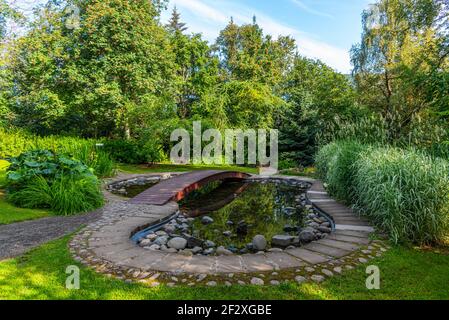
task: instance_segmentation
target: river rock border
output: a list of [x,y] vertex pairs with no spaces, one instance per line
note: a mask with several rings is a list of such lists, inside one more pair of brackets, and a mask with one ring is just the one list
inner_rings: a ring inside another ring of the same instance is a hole
[[[123,199],[114,198],[104,207],[101,219],[89,225],[75,236],[70,243],[70,251],[76,260],[107,276],[130,282],[135,281],[153,286],[165,283],[170,286],[179,285],[206,285],[210,286],[221,285],[277,285],[286,281],[294,281],[300,283],[306,281],[320,282],[331,276],[355,268],[357,264],[366,263],[371,259],[381,256],[389,247],[382,241],[371,239],[372,228],[363,220],[359,218],[349,209],[329,198],[320,182],[312,179],[286,176],[275,176],[280,179],[294,179],[312,183],[307,195],[313,206],[323,214],[333,218],[336,227],[333,233],[324,239],[316,241],[299,248],[285,250],[281,252],[264,252],[253,254],[226,256],[184,256],[177,253],[167,253],[149,250],[139,247],[130,239],[131,235],[152,225],[170,219],[178,210],[178,203],[172,202],[162,206],[132,204]],[[337,218],[332,214],[331,205]]]

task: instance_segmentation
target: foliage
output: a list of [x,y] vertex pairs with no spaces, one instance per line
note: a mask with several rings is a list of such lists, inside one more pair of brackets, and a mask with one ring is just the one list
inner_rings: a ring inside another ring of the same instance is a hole
[[49,182],[58,179],[63,176],[86,177],[93,177],[93,171],[80,161],[63,155],[59,155],[47,150],[34,150],[23,153],[17,157],[9,159],[11,164],[7,170],[7,186],[8,192],[12,193],[24,188],[37,176],[39,176]]
[[410,125],[408,134],[398,137],[391,136],[389,129],[388,121],[380,115],[372,114],[369,116],[361,117],[354,120],[343,120],[337,117],[333,122],[329,122],[324,129],[317,135],[319,144],[324,145],[333,141],[346,140],[354,140],[365,144],[388,145],[404,148],[417,148],[435,157],[440,157],[445,159],[449,159],[449,132],[445,123],[441,121],[426,121],[417,119]]
[[294,161],[299,165],[309,165],[313,163],[313,157],[317,150],[317,137],[329,124],[334,122],[336,114],[345,119],[351,118],[355,113],[359,112],[354,105],[354,98],[355,94],[352,86],[347,77],[335,71],[321,62],[297,56],[294,60],[293,68],[287,77],[284,91],[284,95],[289,107],[284,110],[279,121],[280,135],[279,147],[281,154],[281,158],[287,161]]
[[134,164],[154,163],[163,160],[161,153],[157,150],[158,146],[152,143],[151,139],[144,143],[140,141],[132,140],[123,140],[117,139],[115,140],[109,140],[104,142],[104,147],[107,152],[112,155],[115,161],[123,163]]
[[27,208],[48,208],[60,215],[69,215],[82,212],[86,212],[103,206],[103,197],[99,186],[99,182],[95,176],[83,176],[67,175],[63,174],[50,181],[40,175],[36,176],[31,180],[22,188],[7,195],[7,200],[20,207]]
[[357,206],[381,228],[387,231],[393,241],[398,242],[411,241],[415,243],[433,243],[442,240],[449,232],[449,164],[445,161],[438,159],[433,159],[416,151],[390,148],[381,148],[362,154],[355,166],[355,187],[358,199]]
[[337,198],[345,201],[353,204],[356,196],[356,191],[354,187],[355,171],[354,165],[358,159],[361,153],[366,147],[354,141],[339,141],[327,145],[320,149],[316,157],[316,165],[318,173],[321,179],[327,183],[329,192]]
[[414,121],[420,118],[425,119],[433,117],[437,111],[442,115],[447,115],[448,106],[447,87],[449,79],[449,42],[447,36],[449,29],[448,18],[447,1],[441,0],[380,0],[363,13],[363,29],[361,43],[353,47],[352,51],[353,73],[358,90],[360,103],[368,107],[378,113],[385,119],[389,135],[396,139],[402,136],[407,136]]
[[394,242],[432,243],[442,241],[449,233],[449,163],[439,158],[434,158],[412,149],[402,149],[390,147],[371,147],[348,141],[340,141],[324,146],[317,155],[317,167],[320,175],[327,184],[330,192],[340,198],[356,206],[361,213],[369,217],[378,227],[387,232]]
[[17,157],[24,152],[39,149],[46,149],[56,153],[69,155],[74,158],[80,160],[88,166],[94,169],[94,173],[98,176],[105,177],[114,175],[114,164],[109,154],[101,150],[97,145],[98,141],[92,140],[69,137],[53,136],[40,137],[21,130],[5,130],[0,127],[0,158],[6,158]]

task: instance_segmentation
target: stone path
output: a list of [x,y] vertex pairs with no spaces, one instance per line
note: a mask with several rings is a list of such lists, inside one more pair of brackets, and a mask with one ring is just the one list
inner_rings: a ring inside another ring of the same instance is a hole
[[103,213],[101,209],[90,213],[82,215],[66,217],[52,217],[6,225],[0,225],[0,260],[21,255],[26,251],[47,242],[61,237],[77,230],[80,226],[89,224],[99,219]]
[[[160,221],[177,212],[178,206],[176,202],[170,202],[164,205],[145,205],[128,202],[117,202],[105,208],[103,219],[90,225],[73,239],[70,245],[71,251],[77,260],[94,268],[98,271],[123,279],[154,282],[163,272],[167,278],[171,275],[190,275],[185,280],[201,275],[201,280],[230,275],[239,275],[244,278],[251,274],[283,272],[291,275],[292,270],[301,270],[310,272],[310,279],[320,281],[333,272],[327,269],[336,269],[339,274],[342,267],[353,268],[355,263],[361,263],[381,254],[386,248],[379,242],[370,240],[370,234],[374,231],[364,219],[358,217],[352,210],[330,198],[325,191],[321,182],[297,177],[276,176],[276,178],[306,180],[313,183],[306,196],[315,208],[332,218],[335,223],[335,230],[324,239],[310,243],[299,248],[285,250],[278,252],[225,256],[185,256],[175,253],[147,250],[134,244],[130,238],[134,233]],[[300,274],[301,279],[308,275]],[[316,272],[317,268],[324,271]],[[273,279],[274,284],[278,280]]]

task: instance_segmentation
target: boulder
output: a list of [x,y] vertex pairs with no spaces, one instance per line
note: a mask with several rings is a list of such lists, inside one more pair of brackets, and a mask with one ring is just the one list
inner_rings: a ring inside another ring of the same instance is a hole
[[221,246],[216,249],[216,254],[219,255],[233,255],[233,253],[229,250],[225,248],[222,246]]
[[312,232],[306,228],[300,232],[298,236],[300,241],[303,243],[308,243],[314,240],[315,240],[315,236],[314,232]]
[[267,242],[266,238],[262,235],[256,235],[253,239],[252,243],[255,250],[261,251],[265,250],[267,246]]
[[214,242],[209,240],[205,240],[207,241],[204,241],[203,246],[206,248],[212,248],[216,246]]
[[162,246],[162,245],[166,245],[168,241],[168,236],[160,236],[154,240],[154,244],[156,244]]
[[187,244],[187,240],[183,238],[179,237],[175,237],[177,238],[172,238],[172,239],[168,241],[167,245],[169,246],[167,247],[173,248],[177,250],[181,250],[185,249]]
[[288,246],[293,244],[295,240],[295,238],[294,236],[284,235],[276,235],[271,239],[271,243],[273,246],[284,247],[288,247]]

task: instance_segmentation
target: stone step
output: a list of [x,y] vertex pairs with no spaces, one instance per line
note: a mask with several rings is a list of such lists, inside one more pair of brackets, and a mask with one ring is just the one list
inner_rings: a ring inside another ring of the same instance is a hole
[[324,256],[322,255],[312,251],[302,248],[294,248],[296,249],[291,249],[285,250],[285,252],[308,263],[314,265],[312,264],[317,264],[326,262],[332,259],[330,258],[332,257]]
[[318,241],[317,242],[317,243],[325,245],[332,247],[350,251],[352,251],[356,250],[360,248],[360,246],[352,243],[335,240],[326,238]]
[[334,257],[339,258],[347,255],[351,252],[348,250],[340,249],[317,243],[318,242],[312,242],[303,247],[308,250],[309,250],[323,254]]
[[334,233],[335,234],[331,234],[325,238],[330,239],[337,240],[347,242],[358,244],[366,245],[370,243],[370,241],[368,238],[364,238],[351,236],[338,234]]

